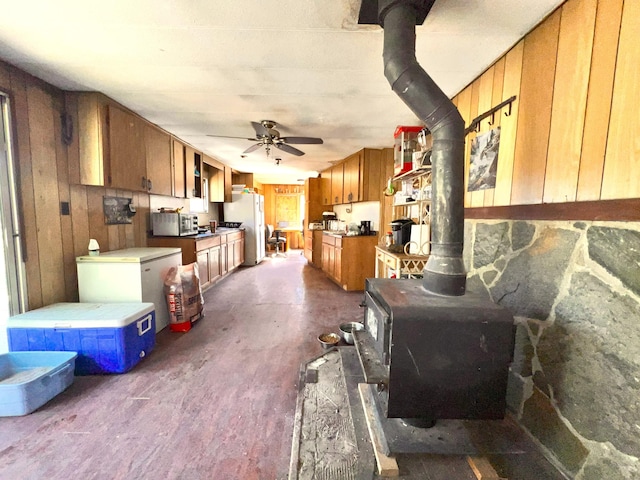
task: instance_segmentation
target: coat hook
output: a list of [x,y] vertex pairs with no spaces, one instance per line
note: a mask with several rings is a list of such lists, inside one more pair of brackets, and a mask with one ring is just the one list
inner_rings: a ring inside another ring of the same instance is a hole
[[507,116],[507,117],[511,115],[512,111],[512,105],[511,101],[508,105],[508,112],[505,112],[505,116]]
[[480,122],[478,122],[475,124],[474,131],[478,133],[480,132]]
[[491,115],[491,120],[488,121],[488,125],[490,126],[494,125],[495,121],[495,113],[494,111]]

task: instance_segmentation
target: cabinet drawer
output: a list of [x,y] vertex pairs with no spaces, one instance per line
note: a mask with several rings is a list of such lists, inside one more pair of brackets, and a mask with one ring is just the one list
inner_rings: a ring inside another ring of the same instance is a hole
[[237,240],[241,239],[242,237],[243,232],[239,232],[241,231],[227,234],[227,243]]
[[200,252],[200,251],[211,248],[211,247],[220,245],[220,237],[218,236],[214,236],[210,237],[199,240],[196,241],[196,251]]
[[335,246],[336,242],[336,237],[335,237],[331,235],[323,235],[322,239],[322,243],[325,244],[333,246]]
[[397,265],[396,262],[395,258],[394,258],[390,256],[384,255],[384,260],[383,260],[386,265],[394,269],[395,269]]

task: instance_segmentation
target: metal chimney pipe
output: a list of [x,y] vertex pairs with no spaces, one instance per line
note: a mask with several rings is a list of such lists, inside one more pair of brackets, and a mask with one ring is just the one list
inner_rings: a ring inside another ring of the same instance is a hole
[[393,90],[424,123],[431,132],[433,144],[431,159],[432,165],[431,253],[423,272],[423,287],[430,292],[448,296],[464,295],[466,287],[466,273],[462,259],[464,227],[464,121],[456,107],[418,63],[415,54],[416,36],[415,32],[416,18],[426,2],[418,0],[378,0],[379,21],[384,30],[384,49],[383,54],[385,75]]

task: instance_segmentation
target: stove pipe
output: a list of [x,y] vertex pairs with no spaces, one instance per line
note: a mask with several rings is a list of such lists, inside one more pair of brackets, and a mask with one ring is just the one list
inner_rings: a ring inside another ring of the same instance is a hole
[[379,20],[384,30],[384,49],[383,54],[385,75],[393,90],[424,123],[431,132],[433,143],[431,158],[432,166],[431,253],[423,272],[423,287],[429,292],[449,296],[464,296],[466,285],[466,273],[462,259],[464,228],[464,121],[456,107],[417,62],[415,54],[415,27],[421,11],[427,8],[428,0],[379,0],[378,6]]

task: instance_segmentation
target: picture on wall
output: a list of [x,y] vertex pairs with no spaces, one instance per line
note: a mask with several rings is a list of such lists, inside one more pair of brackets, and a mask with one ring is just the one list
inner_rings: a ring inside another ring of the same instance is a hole
[[500,126],[487,132],[480,134],[472,141],[470,163],[468,189],[469,192],[495,188],[500,137]]

